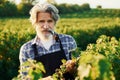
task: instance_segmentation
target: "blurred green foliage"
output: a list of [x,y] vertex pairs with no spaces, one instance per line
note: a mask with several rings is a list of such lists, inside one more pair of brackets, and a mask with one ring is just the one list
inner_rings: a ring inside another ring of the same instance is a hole
[[14,3],[7,1],[3,1],[2,3],[1,1],[0,8],[0,17],[7,17],[10,16],[8,17],[17,16],[17,14],[18,16],[17,7]]
[[[11,80],[12,77],[17,76],[19,67],[19,58],[18,60],[19,55],[19,51],[21,46],[26,42],[30,40],[35,37],[35,31],[28,19],[29,18],[4,18],[0,19],[0,56],[0,77],[1,80]],[[117,40],[120,38],[120,34],[119,36],[120,30],[120,18],[116,17],[117,18],[81,18],[83,19],[75,18],[70,19],[72,18],[67,19],[65,18],[61,18],[61,20],[59,20],[56,26],[56,32],[66,34],[68,34],[74,37],[77,43],[78,48],[82,51],[86,50],[88,44],[92,43],[96,43],[96,41],[100,35],[114,36]],[[108,46],[109,53],[113,53],[114,49],[114,47],[111,42],[111,45],[106,45],[104,46]],[[101,50],[102,54],[104,55],[107,53],[103,54],[102,49],[103,46],[102,45],[97,49]],[[116,70],[114,69],[115,74],[118,75],[119,67]],[[113,62],[115,61],[119,63],[120,62],[116,59],[113,60]],[[104,51],[106,51],[108,52],[106,48]],[[73,56],[78,56],[78,54],[77,54]],[[117,50],[120,48],[118,47],[116,48],[118,48]],[[112,56],[110,56],[111,58],[112,60]],[[118,44],[117,42],[116,46]],[[79,53],[79,52],[80,51],[76,52]],[[114,65],[113,68],[115,68]],[[118,64],[113,64],[116,65]],[[112,48],[113,46],[113,50]],[[117,53],[119,53],[118,51]]]
[[[120,40],[118,40],[114,37],[107,36],[105,35],[101,35],[96,41],[96,43],[92,44],[90,44],[88,45],[86,50],[82,51],[78,51],[81,53],[79,53],[79,57],[75,57],[71,60],[75,62],[75,68],[77,68],[73,70],[75,70],[73,74],[75,78],[75,80],[119,80],[120,78],[119,73],[120,75]],[[40,69],[43,69],[43,66],[41,65],[38,64],[40,63],[35,63],[32,61],[29,62],[29,59],[28,62],[25,62],[26,65],[29,66],[30,69],[29,70],[27,68],[24,70],[28,70],[28,72],[30,72],[32,73],[36,71],[37,74],[39,74],[40,75],[33,74],[27,74],[26,78],[28,78],[27,76],[31,77],[28,79],[36,80],[40,79],[40,80],[42,79],[41,75],[43,74],[39,71],[44,71]],[[64,61],[62,65],[61,64],[60,69],[57,69],[55,73],[52,75],[51,75],[53,79],[54,80],[60,80],[64,79],[64,77],[63,75],[66,71],[66,65],[65,67],[66,61]],[[35,77],[39,77],[36,79],[31,78],[34,76]],[[18,77],[16,77],[16,80],[18,79],[22,80]],[[35,69],[32,68],[34,67]],[[31,65],[32,63],[32,67]],[[40,68],[41,66],[42,68]],[[37,68],[37,72],[36,70]],[[72,67],[72,64],[71,65]],[[36,66],[37,65],[39,66]]]
[[[91,6],[87,3],[81,4],[83,5],[71,4],[58,4],[54,3],[54,5],[58,8],[59,12],[59,15],[60,13],[61,17],[68,18],[72,18],[70,17],[76,18],[74,17],[79,18],[88,18],[92,17],[90,18],[99,17],[120,17],[120,9],[105,9],[99,8],[93,9],[89,7]],[[33,5],[37,3],[35,0],[24,0],[19,4],[17,5],[13,2],[8,1],[10,0],[1,0],[0,3],[0,17],[22,17],[29,16],[29,12],[30,10],[33,6]]]

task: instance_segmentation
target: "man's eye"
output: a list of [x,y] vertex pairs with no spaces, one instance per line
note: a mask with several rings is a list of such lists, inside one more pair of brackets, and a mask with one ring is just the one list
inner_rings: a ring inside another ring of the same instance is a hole
[[52,20],[48,20],[49,23],[54,21]]
[[39,23],[41,23],[46,22],[44,20],[40,20]]

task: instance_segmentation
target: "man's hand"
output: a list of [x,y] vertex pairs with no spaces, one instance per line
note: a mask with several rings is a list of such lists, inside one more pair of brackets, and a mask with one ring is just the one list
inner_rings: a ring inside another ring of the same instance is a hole
[[73,73],[74,72],[76,68],[75,65],[75,61],[71,60],[68,60],[65,65],[66,65],[66,72]]

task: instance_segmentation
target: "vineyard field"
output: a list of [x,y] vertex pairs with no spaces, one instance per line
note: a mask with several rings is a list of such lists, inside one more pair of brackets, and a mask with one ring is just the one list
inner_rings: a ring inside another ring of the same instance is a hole
[[[35,31],[31,24],[29,20],[29,18],[1,18],[0,21],[0,71],[1,69],[0,76],[0,80],[4,79],[5,80],[11,80],[13,77],[18,75],[19,64],[18,55],[19,57],[19,52],[21,45],[35,37]],[[77,45],[81,51],[84,51],[88,53],[86,50],[89,49],[91,52],[92,54],[92,50],[95,50],[93,46],[94,45],[92,45],[92,49],[91,49],[89,44],[95,44],[96,44],[96,48],[97,46],[102,52],[102,48],[97,45],[98,44],[101,45],[98,43],[96,42],[101,35],[105,35],[110,37],[114,37],[117,39],[114,41],[118,41],[117,44],[119,43],[119,45],[117,45],[117,49],[116,48],[114,49],[119,50],[114,53],[116,53],[117,52],[119,55],[117,55],[116,59],[120,59],[120,53],[119,52],[120,47],[118,47],[120,44],[119,37],[120,39],[120,18],[118,17],[111,18],[105,17],[107,18],[62,18],[57,22],[55,31],[59,33],[67,34],[73,36],[75,39],[77,43]],[[92,75],[95,72],[91,72],[90,78],[96,79],[96,77],[93,78]],[[116,71],[120,71],[120,63],[118,67],[117,67]],[[117,78],[119,78],[118,75],[120,72],[116,72]],[[111,75],[114,73],[109,72],[109,75]],[[107,80],[111,79],[109,78],[105,79]],[[107,48],[103,50],[107,51],[106,50]],[[100,78],[98,79],[102,79],[104,78]],[[95,52],[98,53],[96,50]],[[107,44],[107,42],[104,43]],[[109,50],[111,50],[112,53],[112,49]],[[111,61],[115,59],[110,60]],[[107,64],[107,63],[108,62],[104,63]],[[116,67],[114,66],[113,66],[114,68]],[[113,72],[115,72],[114,69]],[[94,65],[93,62],[92,64]],[[108,65],[110,68],[109,64]],[[110,48],[110,46],[108,47]],[[97,50],[97,48],[95,49]],[[105,55],[104,53],[103,55]],[[85,56],[84,54],[83,56]],[[84,59],[83,57],[82,59]],[[102,59],[104,59],[103,57]],[[81,59],[80,61],[82,61]],[[4,76],[3,74],[4,72]],[[108,77],[108,75],[106,76]],[[85,79],[87,80],[87,78]],[[115,45],[115,42],[114,43]],[[106,62],[106,59],[105,60]],[[102,64],[101,65],[102,67]]]

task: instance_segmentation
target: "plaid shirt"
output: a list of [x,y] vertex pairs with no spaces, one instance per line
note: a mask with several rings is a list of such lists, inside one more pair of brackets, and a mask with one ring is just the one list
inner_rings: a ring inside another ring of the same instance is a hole
[[[34,44],[38,45],[37,46],[38,54],[40,56],[44,54],[47,54],[55,52],[60,50],[60,43],[55,41],[54,39],[53,46],[52,44],[49,50],[47,50],[45,49],[40,41],[36,36],[35,38],[29,41],[22,46],[20,50],[20,55],[19,56],[20,62],[21,64],[26,61],[28,60],[26,59],[34,59],[35,54],[34,56],[34,50],[32,46]],[[66,55],[67,59],[69,59],[69,52],[76,49],[77,46],[75,40],[73,39],[74,38],[69,35],[67,35],[59,34],[59,37],[61,41],[64,51]]]

